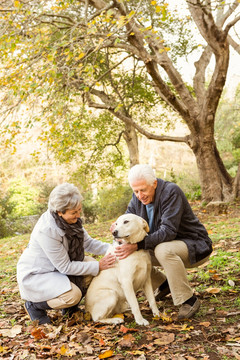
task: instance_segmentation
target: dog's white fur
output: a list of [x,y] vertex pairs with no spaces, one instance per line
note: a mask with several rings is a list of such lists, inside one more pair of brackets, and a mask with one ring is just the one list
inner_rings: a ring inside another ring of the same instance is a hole
[[[91,314],[93,321],[111,324],[123,323],[123,319],[119,317],[112,317],[116,314],[126,311],[129,305],[134,316],[136,323],[140,325],[149,325],[148,321],[144,319],[140,311],[138,302],[136,296],[136,291],[141,289],[144,291],[154,316],[159,316],[159,312],[156,304],[151,281],[151,260],[148,251],[142,250],[134,252],[126,258],[121,260],[117,260],[114,267],[100,272],[92,281],[87,291],[85,299],[85,306],[87,311]],[[147,231],[149,231],[147,222],[139,216],[132,214],[126,214],[121,216],[117,219],[113,233],[115,238],[119,238],[129,243],[136,243],[140,241],[147,235]],[[114,245],[112,245],[108,252],[114,252]]]

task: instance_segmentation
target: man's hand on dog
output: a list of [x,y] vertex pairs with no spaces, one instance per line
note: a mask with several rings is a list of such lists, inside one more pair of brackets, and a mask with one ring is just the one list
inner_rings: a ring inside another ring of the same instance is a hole
[[104,270],[115,266],[114,265],[116,259],[116,255],[114,255],[110,253],[109,253],[99,260],[99,271]]
[[[116,247],[114,252],[117,257],[119,260],[123,259],[127,257],[135,251],[137,250],[137,244],[134,244],[124,243],[121,245]],[[118,241],[121,241],[119,238]]]

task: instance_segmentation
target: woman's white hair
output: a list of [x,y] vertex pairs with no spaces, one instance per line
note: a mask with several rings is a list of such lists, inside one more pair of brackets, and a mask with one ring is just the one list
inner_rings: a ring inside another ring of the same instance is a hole
[[128,175],[128,179],[130,186],[136,181],[141,180],[145,180],[149,185],[153,185],[154,181],[155,183],[156,177],[154,171],[150,165],[146,164],[137,164],[131,168]]
[[68,183],[64,183],[55,187],[50,194],[48,204],[48,209],[51,211],[55,212],[59,211],[63,213],[64,213],[69,209],[76,209],[81,203],[83,199],[83,198],[78,189],[75,185]]

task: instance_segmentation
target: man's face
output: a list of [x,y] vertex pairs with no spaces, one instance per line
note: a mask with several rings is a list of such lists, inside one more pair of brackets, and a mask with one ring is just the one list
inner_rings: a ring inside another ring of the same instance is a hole
[[153,185],[149,185],[144,179],[140,179],[142,180],[138,180],[134,181],[131,185],[131,189],[132,188],[134,193],[138,199],[140,201],[145,205],[147,205],[154,201],[155,194],[155,190],[157,186],[157,180],[154,181]]

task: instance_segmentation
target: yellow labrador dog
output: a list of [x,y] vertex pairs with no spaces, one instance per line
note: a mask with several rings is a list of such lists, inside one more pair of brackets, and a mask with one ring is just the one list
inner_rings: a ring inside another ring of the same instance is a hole
[[[141,289],[143,290],[151,308],[154,316],[159,316],[159,312],[156,304],[151,281],[151,260],[148,251],[142,250],[134,252],[126,258],[121,260],[116,260],[115,266],[106,270],[101,271],[92,281],[87,291],[85,299],[85,306],[87,311],[91,314],[93,321],[111,324],[117,324],[123,322],[123,319],[119,317],[112,317],[116,314],[126,311],[129,305],[134,316],[136,323],[140,325],[149,325],[148,321],[142,317],[136,296],[136,292]],[[147,234],[149,230],[147,222],[139,216],[132,214],[124,214],[117,219],[113,233],[115,237],[129,243],[136,243],[142,240]],[[114,244],[108,251],[114,253]]]

